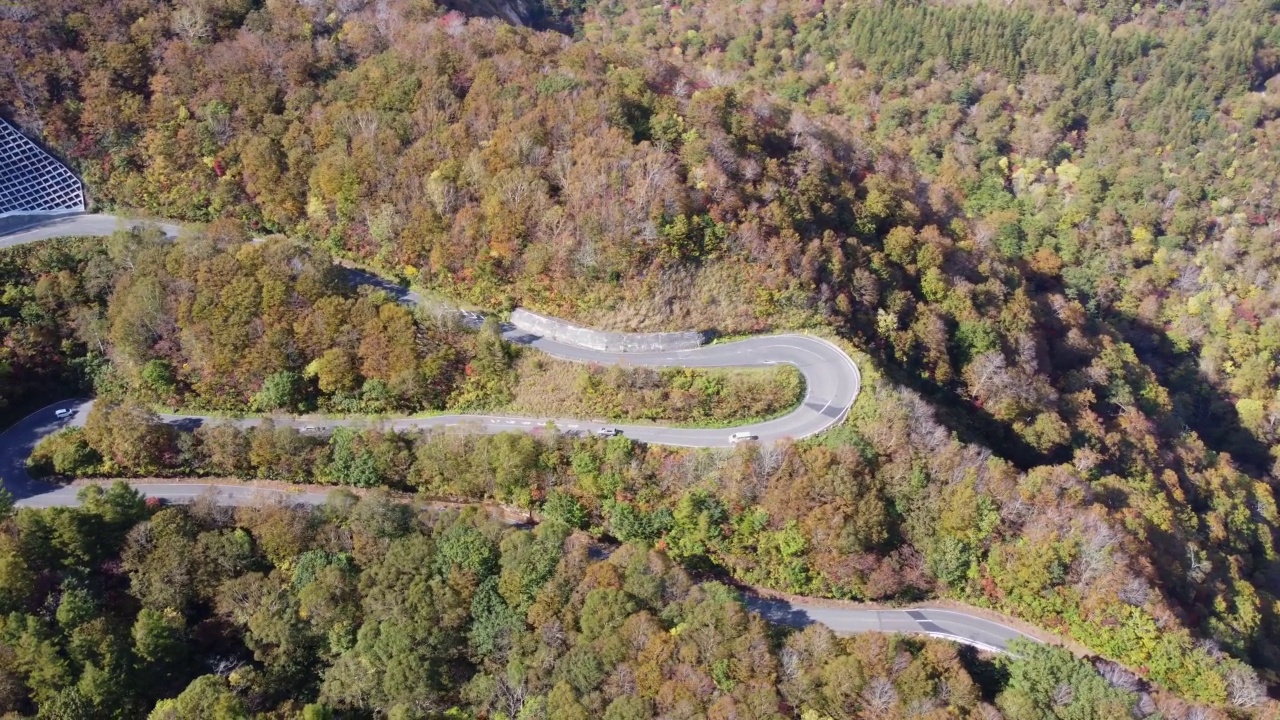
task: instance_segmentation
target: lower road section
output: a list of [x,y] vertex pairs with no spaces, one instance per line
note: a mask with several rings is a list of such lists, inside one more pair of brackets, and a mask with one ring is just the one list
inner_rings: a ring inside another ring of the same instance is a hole
[[959,611],[929,608],[903,609],[866,609],[841,607],[828,603],[798,599],[783,599],[749,596],[745,599],[747,607],[773,623],[797,627],[818,624],[826,626],[838,634],[878,632],[927,635],[968,645],[987,652],[1006,652],[1010,642],[1018,638],[1035,639],[1007,625]]
[[[744,599],[747,607],[773,623],[796,627],[820,624],[841,635],[874,632],[926,635],[971,646],[983,651],[997,653],[1006,652],[1011,641],[1017,638],[1034,639],[1004,624],[955,610],[928,608],[902,609],[867,609],[843,607],[818,601],[761,597],[748,594]],[[176,504],[188,503],[207,495],[222,505],[239,506],[280,501],[312,506],[323,504],[327,496],[324,492],[283,490],[246,485],[137,483],[134,487],[147,496]],[[77,486],[65,486],[22,500],[19,504],[24,507],[78,506]]]

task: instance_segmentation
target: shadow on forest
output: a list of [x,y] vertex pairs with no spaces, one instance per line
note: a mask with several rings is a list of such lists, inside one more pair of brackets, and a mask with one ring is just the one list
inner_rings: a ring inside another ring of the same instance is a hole
[[[1110,314],[1094,321],[1105,323],[1132,347],[1137,358],[1150,369],[1170,396],[1173,412],[1152,419],[1166,437],[1187,430],[1195,431],[1208,449],[1216,453],[1230,455],[1238,469],[1254,479],[1263,479],[1272,461],[1268,447],[1244,427],[1231,397],[1199,376],[1198,363],[1199,345],[1181,351],[1164,330],[1132,317]],[[1039,465],[1070,462],[1071,447],[1063,447],[1048,453],[1037,450],[1016,433],[1011,426],[997,419],[989,412],[975,405],[955,388],[941,385],[924,376],[920,367],[903,363],[894,358],[886,343],[877,338],[872,327],[858,322],[849,336],[871,356],[886,379],[917,392],[932,403],[937,420],[961,441],[987,447],[1023,471]],[[1058,367],[1056,373],[1059,377],[1064,370]]]
[[[1132,347],[1137,360],[1150,369],[1159,384],[1169,392],[1171,411],[1151,416],[1161,438],[1174,437],[1183,432],[1194,431],[1209,451],[1230,456],[1236,469],[1256,480],[1266,479],[1272,460],[1268,447],[1244,427],[1231,397],[1201,376],[1198,368],[1199,344],[1180,349],[1164,330],[1130,316],[1107,313],[1092,317],[1101,332],[1111,331]],[[887,379],[920,393],[935,406],[938,420],[961,441],[981,444],[1022,469],[1071,461],[1070,447],[1048,454],[1039,452],[1015,434],[1011,428],[972,403],[953,388],[940,386],[921,375],[919,368],[906,365],[893,358],[886,344],[874,339],[861,344]],[[1149,522],[1145,528],[1149,544],[1159,549],[1160,562],[1152,563],[1156,586],[1167,595],[1187,628],[1201,638],[1215,637],[1203,608],[1211,608],[1221,587],[1218,581],[1228,566],[1218,558],[1195,558],[1187,552],[1187,539]],[[1280,650],[1272,647],[1264,633],[1249,647],[1224,648],[1227,652],[1253,664],[1273,668],[1280,667]],[[1272,592],[1280,591],[1280,563],[1261,564],[1250,574],[1253,583]],[[1114,509],[1126,508],[1130,501],[1125,491],[1114,487],[1096,499]],[[1204,498],[1190,491],[1187,501],[1189,511],[1200,513],[1209,509]],[[1272,607],[1261,609],[1264,628],[1279,621]],[[872,328],[858,326],[857,336],[875,338]],[[1057,366],[1054,380],[1073,368]],[[1174,468],[1185,477],[1186,468]]]
[[[1232,397],[1200,375],[1198,359],[1203,346],[1194,342],[1181,349],[1164,329],[1132,315],[1108,309],[1094,314],[1092,320],[1115,332],[1169,394],[1170,411],[1151,416],[1160,437],[1174,437],[1186,431],[1194,432],[1210,452],[1230,456],[1235,469],[1255,480],[1266,481],[1272,461],[1268,447],[1244,427]],[[1215,634],[1206,624],[1210,618],[1203,609],[1213,607],[1230,566],[1215,552],[1197,559],[1188,549],[1187,538],[1149,521],[1144,524],[1147,541],[1159,552],[1159,561],[1151,564],[1159,588],[1171,602],[1183,624],[1200,637],[1213,638]],[[1250,647],[1223,647],[1230,654],[1258,667],[1280,668],[1280,653],[1272,646],[1267,633],[1261,633]],[[1280,562],[1261,563],[1255,554],[1253,571],[1247,573],[1251,582],[1274,593],[1280,589]],[[1187,492],[1187,509],[1198,515],[1211,509],[1206,498],[1198,492]],[[1262,627],[1273,627],[1278,617],[1271,606],[1264,602],[1259,608]],[[1128,498],[1120,491],[1105,499],[1115,510],[1128,504]],[[1176,459],[1173,468],[1185,483],[1189,469],[1177,465]]]
[[958,657],[962,665],[977,685],[980,691],[982,700],[989,703],[994,703],[998,694],[1009,684],[1010,674],[1008,668],[981,656],[978,650],[968,645],[959,645],[957,651]]
[[[1231,397],[1199,375],[1198,358],[1202,345],[1194,344],[1181,350],[1162,329],[1129,315],[1112,314],[1107,318],[1111,327],[1132,347],[1138,360],[1150,369],[1170,396],[1171,412],[1155,419],[1163,435],[1170,436],[1188,430],[1195,432],[1209,451],[1230,456],[1235,468],[1255,480],[1266,481],[1272,460],[1268,447],[1244,427]],[[1150,544],[1161,549],[1162,561],[1151,564],[1162,590],[1173,600],[1185,624],[1207,638],[1214,635],[1204,624],[1209,618],[1199,609],[1213,606],[1229,566],[1213,555],[1197,560],[1189,553],[1185,539],[1149,521],[1145,527]],[[1270,668],[1280,667],[1280,653],[1263,633],[1250,648],[1228,648],[1228,652],[1252,664]],[[1280,590],[1280,562],[1261,563],[1248,573],[1250,582],[1273,593]],[[1190,510],[1199,514],[1211,509],[1202,494],[1189,491],[1187,501]],[[1274,627],[1278,617],[1271,603],[1260,604],[1261,627]],[[1202,563],[1205,577],[1197,577],[1197,563]],[[1185,469],[1175,468],[1185,477]]]
[[[1280,669],[1280,652],[1267,632],[1258,632],[1248,647],[1233,647],[1222,643],[1208,623],[1212,615],[1204,609],[1213,607],[1224,587],[1230,587],[1229,564],[1215,557],[1211,562],[1201,558],[1204,575],[1198,577],[1185,539],[1150,521],[1144,523],[1144,531],[1151,546],[1159,549],[1160,561],[1151,563],[1159,588],[1183,625],[1197,637],[1212,640],[1222,645],[1222,651],[1253,666],[1273,670]],[[1274,593],[1280,585],[1280,562],[1263,562],[1247,579],[1256,587]],[[1260,603],[1257,607],[1259,628],[1275,627],[1280,618],[1272,603]],[[1280,697],[1280,687],[1272,685],[1270,689],[1272,697]]]
[[466,16],[494,18],[519,27],[527,27],[542,31],[552,31],[572,36],[575,22],[580,14],[578,10],[560,12],[549,3],[538,0],[444,0],[443,5]]
[[749,610],[758,614],[768,622],[778,625],[795,628],[804,628],[816,622],[805,610],[793,607],[790,603],[782,600],[744,593],[742,598],[745,606]]
[[1217,453],[1230,455],[1238,469],[1255,479],[1260,479],[1268,472],[1271,459],[1268,447],[1243,426],[1233,400],[1225,393],[1200,376],[1197,359],[1202,346],[1194,344],[1185,350],[1180,350],[1163,330],[1132,316],[1112,315],[1109,323],[1133,349],[1137,358],[1155,374],[1160,383],[1169,393],[1173,411],[1169,418],[1152,418],[1162,423],[1162,432],[1173,434],[1185,428],[1194,431],[1209,449]]
[[941,385],[924,376],[920,368],[906,365],[894,358],[886,343],[876,337],[872,328],[863,324],[857,324],[852,339],[876,362],[877,369],[891,382],[905,387],[923,396],[934,409],[936,419],[961,442],[990,448],[994,453],[1024,471],[1039,465],[1066,462],[1071,458],[1069,448],[1048,454],[1039,451],[1024,440],[1007,424],[997,419],[988,411],[976,406],[954,388]]

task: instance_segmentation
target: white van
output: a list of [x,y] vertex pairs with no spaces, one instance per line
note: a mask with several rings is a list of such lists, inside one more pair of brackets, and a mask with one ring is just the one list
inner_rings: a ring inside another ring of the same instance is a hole
[[757,440],[757,436],[749,432],[737,432],[729,435],[729,441],[736,444],[737,443],[746,441]]
[[64,419],[71,416],[74,412],[74,410],[67,408],[63,408],[55,411],[56,418],[60,419]]

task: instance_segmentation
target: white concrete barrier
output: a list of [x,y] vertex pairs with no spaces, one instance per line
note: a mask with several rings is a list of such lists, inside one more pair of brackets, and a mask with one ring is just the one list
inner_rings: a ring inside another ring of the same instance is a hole
[[610,352],[661,352],[692,349],[703,345],[705,341],[703,333],[695,331],[660,333],[620,333],[600,331],[582,327],[560,320],[519,308],[512,313],[510,323],[521,331],[560,342],[596,350]]

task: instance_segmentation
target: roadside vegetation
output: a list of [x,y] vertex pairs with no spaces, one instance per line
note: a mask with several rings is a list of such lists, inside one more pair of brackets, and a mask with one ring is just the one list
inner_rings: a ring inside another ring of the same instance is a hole
[[945,642],[871,634],[839,639],[819,625],[797,631],[771,626],[746,610],[734,590],[715,582],[699,582],[662,552],[635,543],[602,550],[560,522],[544,522],[533,531],[505,527],[477,512],[424,513],[375,493],[361,498],[337,490],[321,508],[268,505],[230,509],[199,501],[189,507],[153,507],[123,484],[81,490],[82,507],[23,511],[0,519],[0,713],[8,717],[200,720],[387,718],[459,720],[478,718],[645,720],[654,717],[848,718],[920,715],[943,719],[1118,718],[1139,706],[1184,709],[1177,701],[1146,695],[1136,679],[1103,665],[1107,679],[1063,650],[1028,644],[994,663]]
[[804,378],[796,368],[787,365],[759,368],[698,369],[694,368],[651,369],[638,367],[589,365],[553,359],[535,352],[526,352],[514,365],[518,380],[511,403],[501,410],[514,413],[544,417],[593,418],[626,421],[648,421],[703,426],[727,426],[774,417],[793,410],[804,396]]
[[102,249],[102,240],[61,239],[0,250],[0,384],[0,426],[6,427],[32,410],[46,405],[51,397],[93,393],[93,379],[106,365],[106,343],[83,339],[77,328],[99,314],[109,294],[114,273],[113,264]]

